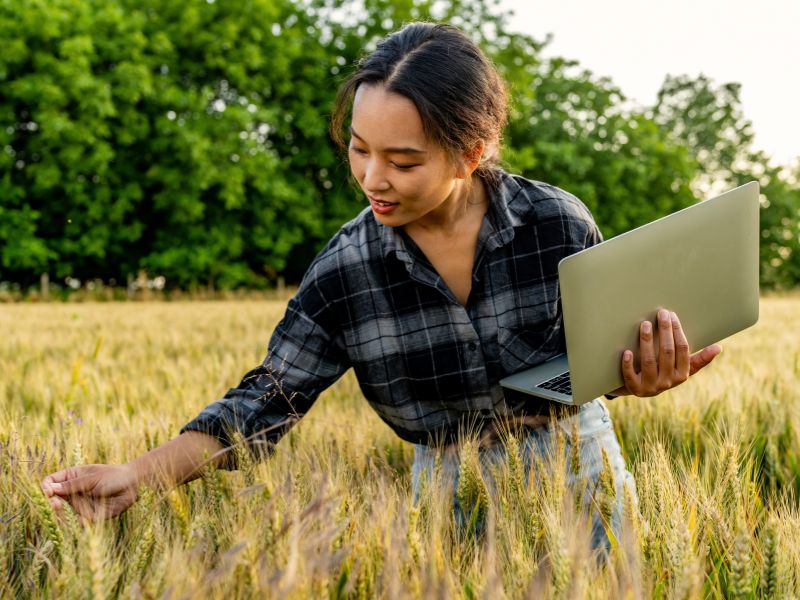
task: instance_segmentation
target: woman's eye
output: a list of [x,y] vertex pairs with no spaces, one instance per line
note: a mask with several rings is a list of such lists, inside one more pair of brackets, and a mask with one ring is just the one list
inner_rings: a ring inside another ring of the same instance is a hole
[[350,150],[359,154],[366,154],[366,151],[363,149],[352,146],[351,145]]
[[404,170],[411,169],[412,167],[419,166],[416,164],[399,164],[393,163],[394,166],[399,169]]

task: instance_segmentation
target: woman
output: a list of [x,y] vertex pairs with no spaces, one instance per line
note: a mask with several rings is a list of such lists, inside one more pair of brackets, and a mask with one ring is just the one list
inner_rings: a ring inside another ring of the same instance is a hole
[[[631,484],[604,402],[599,398],[575,410],[501,390],[499,379],[564,351],[557,274],[558,260],[602,240],[588,209],[579,200],[558,188],[505,173],[497,165],[507,105],[503,83],[490,62],[466,36],[452,26],[415,23],[385,38],[340,90],[332,121],[333,139],[344,148],[343,126],[352,107],[347,149],[352,174],[371,205],[339,231],[315,259],[272,336],[264,364],[246,374],[241,383],[182,428],[180,436],[125,465],[92,465],[65,469],[47,476],[41,484],[57,509],[67,500],[86,519],[119,515],[135,501],[139,485],[167,486],[195,479],[205,451],[224,469],[237,466],[223,450],[231,445],[231,431],[241,431],[255,454],[264,455],[311,406],[319,394],[352,366],[367,401],[401,438],[415,444],[414,491],[424,470],[430,470],[441,444],[452,445],[465,425],[478,429],[486,453],[499,453],[498,430],[511,427],[523,432],[526,452],[536,452],[547,446],[551,410],[567,432],[575,422],[583,439],[591,439],[607,451],[616,472],[617,485]],[[641,325],[642,372],[635,372],[631,352],[625,352],[620,363],[625,383],[614,395],[652,396],[679,384],[712,360],[721,349],[714,345],[691,357],[677,316],[662,310],[659,319],[660,354],[656,361],[649,321]],[[584,454],[584,471],[596,479],[602,464],[599,451]],[[595,544],[603,544],[602,524],[595,522]],[[454,452],[442,464],[457,472]]]

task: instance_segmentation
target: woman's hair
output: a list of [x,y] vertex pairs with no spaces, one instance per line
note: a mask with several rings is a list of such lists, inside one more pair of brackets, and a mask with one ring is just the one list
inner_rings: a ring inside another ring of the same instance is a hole
[[383,84],[387,90],[404,96],[414,103],[421,117],[424,132],[429,139],[443,147],[455,162],[482,139],[486,146],[476,174],[492,182],[497,178],[501,133],[507,118],[507,96],[505,84],[493,65],[476,44],[460,30],[450,24],[412,23],[382,39],[373,52],[359,61],[357,71],[344,82],[339,90],[331,120],[331,137],[344,152],[347,147],[343,133],[343,124],[351,107],[353,98],[360,84]]

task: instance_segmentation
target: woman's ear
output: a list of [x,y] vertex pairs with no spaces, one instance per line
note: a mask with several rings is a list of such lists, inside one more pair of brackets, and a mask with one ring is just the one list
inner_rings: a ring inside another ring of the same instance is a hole
[[469,177],[473,173],[480,163],[485,148],[485,144],[483,140],[478,140],[478,142],[468,151],[462,157],[462,163],[457,172],[457,177],[464,179]]

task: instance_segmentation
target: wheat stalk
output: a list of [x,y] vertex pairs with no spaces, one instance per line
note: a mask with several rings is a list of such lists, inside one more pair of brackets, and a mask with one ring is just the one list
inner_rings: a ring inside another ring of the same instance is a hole
[[603,467],[600,474],[598,483],[599,493],[599,503],[600,513],[607,527],[611,526],[613,513],[616,502],[616,490],[614,473],[607,450],[604,446],[601,451]]
[[780,587],[782,572],[778,545],[777,520],[774,515],[770,515],[765,526],[763,536],[763,561],[762,590],[766,598],[777,598]]
[[173,510],[173,514],[178,524],[179,529],[182,541],[188,541],[190,534],[190,519],[187,505],[182,495],[178,489],[172,489],[168,495],[169,502]]
[[52,543],[55,558],[58,559],[62,556],[64,548],[64,539],[63,534],[54,514],[54,510],[48,499],[38,485],[31,485],[31,496],[32,501],[37,510],[37,514],[41,519],[44,525],[47,539]]
[[751,535],[741,517],[737,526],[735,539],[730,558],[730,583],[728,587],[729,596],[732,598],[749,598],[752,592],[752,578],[753,572],[751,554]]
[[88,564],[90,576],[90,587],[89,591],[92,598],[96,600],[103,600],[106,596],[105,571],[105,561],[103,555],[103,541],[101,533],[101,525],[91,525],[87,527],[88,545]]
[[457,488],[457,498],[464,515],[468,522],[467,536],[477,533],[479,524],[484,523],[488,502],[488,493],[481,472],[477,449],[472,440],[466,440],[461,450],[461,459],[459,469],[459,478]]
[[581,443],[580,432],[577,421],[572,421],[571,428],[570,442],[571,446],[570,459],[570,464],[571,472],[577,477],[581,474],[581,454],[580,449]]

